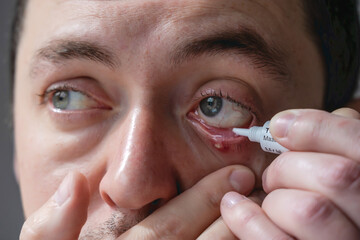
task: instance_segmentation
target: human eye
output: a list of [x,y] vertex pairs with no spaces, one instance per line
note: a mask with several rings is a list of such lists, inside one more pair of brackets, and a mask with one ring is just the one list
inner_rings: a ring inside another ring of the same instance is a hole
[[84,90],[76,88],[72,86],[66,84],[62,85],[58,85],[52,86],[46,90],[44,94],[40,95],[42,104],[48,104],[53,110],[66,112],[67,111],[78,111],[96,109],[109,109],[110,107],[100,101],[90,94],[89,94]]
[[67,131],[83,129],[101,122],[108,118],[114,111],[114,103],[102,86],[96,81],[92,79],[82,78],[73,79],[56,82],[47,87],[39,94],[37,94],[39,98],[39,108],[48,114],[44,115],[50,118],[52,124],[53,124],[63,131]]
[[210,91],[212,92],[202,93],[202,98],[198,104],[197,108],[194,112],[201,121],[205,124],[211,127],[219,128],[223,129],[227,128],[242,127],[249,124],[252,119],[252,115],[250,109],[234,99],[228,95],[224,95],[221,91],[218,92],[214,91]]
[[54,91],[51,95],[49,100],[55,110],[81,110],[94,108],[97,106],[97,102],[95,101],[90,97],[79,91],[71,90],[54,90]]
[[251,121],[252,116],[249,110],[239,103],[228,96],[224,97],[222,93],[218,94],[214,93],[210,95],[201,100],[196,111],[201,119],[207,124],[213,127],[222,128],[231,128],[236,127],[243,126]]

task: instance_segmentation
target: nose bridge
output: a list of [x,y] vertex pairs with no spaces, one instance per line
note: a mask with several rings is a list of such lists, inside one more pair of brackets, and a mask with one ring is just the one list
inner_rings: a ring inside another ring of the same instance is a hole
[[171,165],[167,156],[167,151],[166,147],[163,143],[165,139],[162,133],[161,128],[160,116],[156,116],[153,111],[144,106],[135,109],[130,112],[123,123],[115,130],[114,138],[119,140],[119,146],[113,145],[115,148],[108,160],[108,169],[100,185],[100,193],[107,202],[120,208],[135,209],[139,209],[152,202],[160,200],[165,200],[169,199],[176,194],[176,184],[172,174]]
[[117,153],[124,156],[121,160],[122,165],[129,163],[130,164],[135,164],[138,162],[146,163],[150,161],[155,163],[159,161],[153,161],[152,158],[157,158],[162,155],[166,155],[167,150],[164,145],[165,136],[163,136],[162,126],[161,121],[161,116],[156,116],[155,112],[150,109],[146,106],[134,109],[130,116],[129,123],[124,126],[126,128],[124,136],[118,136],[126,139],[125,143],[124,141],[125,149],[121,150],[125,152]]

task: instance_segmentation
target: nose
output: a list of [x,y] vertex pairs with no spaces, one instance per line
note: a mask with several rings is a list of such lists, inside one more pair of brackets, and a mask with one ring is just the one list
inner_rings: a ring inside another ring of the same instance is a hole
[[110,206],[123,209],[129,209],[134,210],[143,208],[152,203],[161,203],[167,201],[177,194],[176,185],[169,156],[167,146],[163,143],[167,140],[166,131],[160,119],[155,117],[153,112],[140,109],[134,109],[114,131],[110,138],[107,151],[111,153],[108,156],[108,163],[106,172],[100,183],[100,192],[102,197]]

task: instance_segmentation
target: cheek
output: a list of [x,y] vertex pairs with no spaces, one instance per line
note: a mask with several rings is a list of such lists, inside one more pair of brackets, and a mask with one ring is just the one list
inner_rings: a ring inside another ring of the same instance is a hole
[[244,138],[243,138],[235,143],[231,143],[224,141],[220,141],[215,138],[211,138],[207,135],[202,134],[191,126],[188,131],[192,133],[187,137],[192,140],[185,140],[189,144],[183,148],[187,149],[188,155],[181,162],[176,164],[176,169],[180,169],[179,173],[182,190],[185,190],[191,187],[204,177],[215,171],[230,165],[242,165],[251,169],[256,176],[257,185],[261,186],[261,175],[265,168],[269,165],[272,160],[273,156],[270,156],[263,152],[258,144],[251,142]]
[[235,143],[220,142],[213,139],[208,140],[212,151],[214,155],[223,162],[224,166],[233,165],[240,165],[248,167],[252,170],[256,177],[256,182],[260,184],[262,174],[265,169],[271,162],[274,158],[274,155],[265,153],[261,149],[259,144],[251,142],[244,138],[239,141]]
[[91,171],[93,161],[91,159],[96,158],[95,154],[90,155],[96,148],[102,138],[101,131],[93,129],[82,134],[65,133],[61,133],[51,128],[50,129],[43,125],[34,123],[30,125],[18,127],[16,134],[17,160],[19,175],[19,180],[25,213],[26,217],[44,204],[56,190],[61,181],[70,171],[75,169],[79,170],[86,175]]
[[27,154],[24,150],[23,154],[19,154],[17,160],[19,175],[19,182],[20,186],[23,205],[24,212],[26,217],[30,215],[44,204],[55,191],[57,185],[60,179],[53,176],[52,172],[52,168],[47,164],[43,164],[43,161],[39,161],[37,154]]

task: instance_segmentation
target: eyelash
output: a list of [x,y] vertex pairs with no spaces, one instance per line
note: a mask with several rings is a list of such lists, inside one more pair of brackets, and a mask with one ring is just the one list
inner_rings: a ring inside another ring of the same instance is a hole
[[[199,94],[202,95],[193,101],[195,102],[199,102],[204,99],[204,98],[213,96],[216,97],[220,97],[225,99],[232,103],[236,104],[236,105],[241,107],[250,112],[251,112],[257,119],[258,115],[250,106],[246,105],[241,102],[236,100],[233,98],[227,93],[224,94],[221,89],[217,91],[213,89],[209,92],[210,91],[203,91]],[[45,92],[41,94],[37,94],[38,97],[40,97],[40,101],[39,105],[45,105],[49,100],[54,93],[58,91],[72,91],[79,92],[83,94],[88,97],[92,97],[87,94],[83,92],[78,89],[71,86],[65,84],[65,85],[61,86],[57,86],[46,90]]]
[[61,86],[57,86],[46,90],[45,92],[41,94],[37,94],[38,97],[40,97],[40,101],[39,105],[43,105],[47,103],[53,94],[58,91],[70,91],[79,92],[82,94],[83,94],[88,97],[92,97],[87,94],[71,86],[64,84],[66,85]]
[[211,92],[207,91],[203,91],[199,94],[202,96],[196,99],[195,98],[195,102],[199,102],[205,98],[207,97],[211,97],[211,96],[223,98],[227,100],[232,103],[237,104],[237,106],[239,106],[249,111],[255,115],[256,117],[257,115],[250,106],[245,105],[241,102],[236,100],[229,95],[228,93],[224,94],[223,93],[221,90],[217,91],[213,89],[212,88]]

